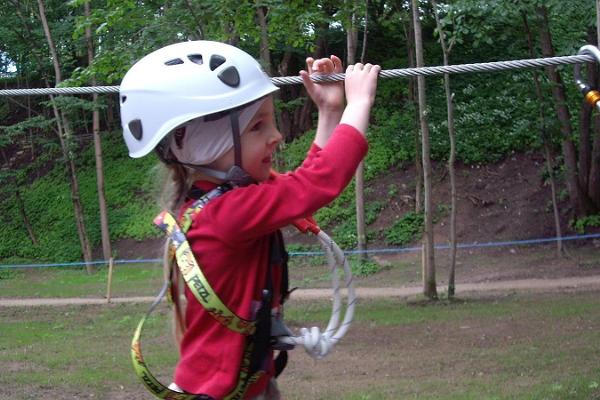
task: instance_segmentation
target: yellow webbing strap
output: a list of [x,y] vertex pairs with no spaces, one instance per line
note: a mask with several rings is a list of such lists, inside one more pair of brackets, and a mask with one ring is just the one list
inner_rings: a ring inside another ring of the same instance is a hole
[[174,218],[170,213],[163,211],[153,222],[170,236],[172,245],[175,250],[175,254],[178,266],[188,287],[207,312],[223,325],[236,332],[246,335],[250,335],[254,333],[255,329],[255,325],[253,321],[247,320],[240,317],[227,308],[214,291],[200,268],[186,238]]
[[[249,337],[256,329],[255,322],[241,318],[231,311],[219,298],[210,285],[199,266],[184,234],[189,228],[194,215],[198,213],[208,201],[226,191],[219,188],[194,203],[185,213],[182,218],[183,231],[169,212],[164,211],[156,217],[154,223],[169,235],[178,266],[187,285],[195,297],[210,315],[223,325],[232,330],[246,336],[247,341],[243,355],[236,387],[224,400],[241,400],[247,387],[258,380],[264,372],[259,371],[250,376],[249,372],[252,350],[254,346]],[[159,398],[167,400],[187,400],[200,399],[202,395],[180,393],[172,390],[160,383],[150,372],[144,360],[141,350],[141,331],[146,320],[165,295],[169,287],[169,282],[167,281],[146,314],[139,322],[132,341],[131,354],[133,365],[136,373],[150,392]]]

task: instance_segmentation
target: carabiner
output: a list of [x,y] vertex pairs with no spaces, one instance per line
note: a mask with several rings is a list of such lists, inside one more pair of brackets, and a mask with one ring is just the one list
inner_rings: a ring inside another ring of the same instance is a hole
[[[600,112],[600,92],[597,90],[591,88],[588,83],[584,81],[581,77],[581,64],[574,64],[574,74],[575,82],[580,92],[584,95],[585,101],[591,105],[596,107]],[[597,47],[590,45],[586,45],[581,47],[577,55],[581,55],[585,54],[593,56],[596,58],[597,62],[600,62],[600,51]]]

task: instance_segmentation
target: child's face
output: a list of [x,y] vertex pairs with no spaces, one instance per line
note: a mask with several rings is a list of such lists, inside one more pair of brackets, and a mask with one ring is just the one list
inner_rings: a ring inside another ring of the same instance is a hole
[[[282,141],[282,136],[275,123],[273,101],[272,96],[268,96],[265,102],[263,103],[242,134],[241,138],[242,158],[242,168],[253,178],[258,182],[266,181],[269,178],[272,165],[272,157],[277,145]],[[226,170],[234,165],[234,157],[233,148],[226,153],[216,162],[220,170]]]

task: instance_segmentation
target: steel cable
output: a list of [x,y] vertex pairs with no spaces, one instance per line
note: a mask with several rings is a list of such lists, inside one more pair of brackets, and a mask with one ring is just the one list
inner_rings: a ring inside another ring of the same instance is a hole
[[[594,56],[587,54],[563,56],[544,58],[489,62],[443,66],[381,70],[379,77],[384,78],[390,78],[441,75],[446,73],[451,74],[488,72],[562,65],[598,62]],[[97,93],[119,93],[119,86],[95,86],[93,87],[68,87],[21,89],[8,89],[0,90],[0,96],[52,95],[71,95]],[[290,76],[288,77],[271,77],[271,81],[277,86],[301,84],[302,80],[300,76]],[[325,75],[312,75],[311,79],[316,82],[329,82],[342,81],[345,77],[344,73]]]

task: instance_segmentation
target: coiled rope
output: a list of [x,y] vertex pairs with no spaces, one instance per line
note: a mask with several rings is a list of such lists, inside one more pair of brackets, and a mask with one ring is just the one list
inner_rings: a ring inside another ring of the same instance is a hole
[[[381,70],[379,77],[384,78],[389,78],[423,76],[429,76],[447,74],[490,72],[551,66],[597,62],[596,58],[588,53],[578,55],[543,58],[478,63],[457,65]],[[21,96],[44,95],[71,95],[97,93],[119,93],[119,86],[96,86],[92,87],[66,87],[22,89],[8,89],[0,90],[0,96]],[[302,84],[302,79],[298,76],[291,76],[287,77],[274,77],[270,78],[274,85],[279,86]],[[326,75],[311,75],[311,79],[316,82],[331,82],[340,81],[345,78],[345,73]]]
[[[301,328],[299,336],[283,336],[278,338],[278,342],[283,344],[295,346],[303,346],[309,355],[317,359],[325,357],[331,350],[344,336],[348,330],[352,322],[356,303],[356,296],[353,284],[353,279],[350,266],[343,252],[335,242],[324,232],[320,230],[317,235],[318,240],[326,253],[332,276],[333,299],[332,312],[328,325],[322,333],[317,326],[310,329]],[[347,292],[347,299],[346,308],[343,320],[340,325],[340,315],[342,307],[339,270],[343,270]]]

